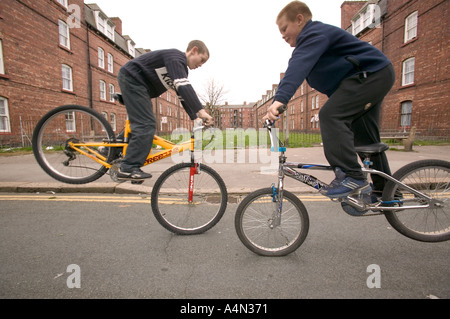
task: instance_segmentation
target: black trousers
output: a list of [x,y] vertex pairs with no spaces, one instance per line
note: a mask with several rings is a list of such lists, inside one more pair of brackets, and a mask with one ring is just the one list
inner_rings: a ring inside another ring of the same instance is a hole
[[126,108],[132,132],[130,141],[129,141],[126,153],[121,165],[121,170],[128,172],[135,168],[140,168],[144,163],[151,149],[156,128],[156,120],[153,112],[150,94],[144,86],[130,77],[125,75],[120,71],[118,75],[118,80],[122,95]]
[[[328,100],[319,112],[319,118],[325,156],[331,166],[341,168],[347,175],[356,179],[365,179],[355,151],[355,146],[367,145],[377,143],[381,141],[378,127],[383,99],[392,87],[395,79],[395,74],[392,64],[380,70],[370,74],[366,78],[360,73],[343,80],[338,88]],[[386,155],[382,153],[372,158],[373,168],[384,172],[390,175],[391,173]],[[382,190],[386,181],[378,176],[372,176],[375,190]]]

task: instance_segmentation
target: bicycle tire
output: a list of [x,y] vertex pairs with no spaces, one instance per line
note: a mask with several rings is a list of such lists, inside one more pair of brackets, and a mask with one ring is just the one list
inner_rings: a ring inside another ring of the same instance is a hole
[[[41,168],[49,175],[55,179],[62,182],[72,184],[85,184],[96,180],[102,176],[107,172],[108,168],[71,148],[68,144],[69,140],[78,142],[89,139],[90,142],[97,142],[101,143],[105,141],[114,142],[115,136],[110,124],[102,115],[90,108],[78,105],[65,105],[56,108],[44,115],[37,124],[34,130],[32,140],[32,146],[34,155]],[[114,159],[116,151],[115,148],[104,148],[106,161],[110,162]]]
[[[418,241],[427,242],[438,242],[450,240],[450,162],[430,159],[417,161],[406,165],[393,174],[393,177],[407,185],[433,198],[430,208],[416,209],[402,209],[402,204],[395,204],[399,207],[399,211],[384,211],[385,216],[390,225],[397,231],[405,236]],[[397,184],[389,180],[383,191],[383,201],[391,201],[402,193],[401,197],[405,204],[412,202],[418,204],[424,203],[419,198]]]
[[162,173],[155,183],[151,195],[151,205],[154,216],[161,225],[168,230],[176,234],[183,235],[193,235],[203,233],[210,229],[218,223],[224,214],[227,206],[228,196],[227,190],[225,184],[219,174],[211,168],[203,164],[199,166],[200,172],[199,174],[194,175],[194,191],[192,204],[188,202],[191,164],[189,163],[181,163],[171,167]]
[[306,238],[309,230],[309,217],[306,208],[299,198],[289,191],[283,190],[283,211],[280,225],[271,228],[269,224],[278,208],[278,203],[273,202],[273,188],[264,188],[253,192],[246,197],[238,206],[235,217],[235,228],[238,236],[242,243],[250,250],[258,255],[267,256],[285,256],[297,250],[302,244]]

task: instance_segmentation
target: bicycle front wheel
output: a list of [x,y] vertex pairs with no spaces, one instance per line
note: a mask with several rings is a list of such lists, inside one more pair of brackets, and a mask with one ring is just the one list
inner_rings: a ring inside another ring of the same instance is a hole
[[[402,234],[408,237],[419,241],[430,242],[438,242],[445,241],[450,239],[450,162],[439,160],[421,160],[409,164],[403,167],[396,172],[393,177],[412,188],[431,197],[431,202],[414,194],[397,184],[391,181],[387,183],[383,192],[383,201],[393,201],[399,209],[393,212],[389,211],[385,211],[385,216],[392,227]],[[418,207],[423,206],[423,208],[406,209],[402,209],[403,206],[414,206]]]
[[265,188],[256,191],[248,195],[240,204],[237,209],[235,219],[235,228],[239,238],[244,245],[254,253],[265,256],[283,256],[293,252],[305,241],[309,228],[309,219],[307,211],[302,202],[293,193],[283,190],[283,197],[281,217],[276,221],[278,212],[279,202],[273,200],[273,192],[272,188]]
[[115,149],[106,147],[102,150],[98,150],[98,146],[88,146],[93,143],[113,142],[115,138],[112,129],[110,125],[103,116],[91,109],[83,106],[75,105],[66,105],[55,108],[44,116],[38,123],[34,131],[32,140],[33,152],[38,163],[44,171],[57,180],[63,182],[73,184],[82,184],[91,182],[101,177],[107,171],[106,167],[83,154],[71,146],[71,143],[77,143],[79,149],[90,154],[92,157],[98,157],[95,153],[99,154],[105,158],[108,163],[115,157]]
[[227,205],[228,196],[226,187],[221,177],[211,168],[205,165],[200,165],[198,169],[194,168],[191,174],[191,163],[180,163],[163,172],[154,185],[151,196],[151,203],[153,214],[160,224],[171,232],[182,235],[200,234],[212,228],[222,217],[225,212]]

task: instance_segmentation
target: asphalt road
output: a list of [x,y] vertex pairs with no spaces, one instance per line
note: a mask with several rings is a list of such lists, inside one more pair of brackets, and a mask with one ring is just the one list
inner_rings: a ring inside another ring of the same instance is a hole
[[403,299],[450,298],[449,242],[431,244],[418,242],[404,237],[391,228],[383,216],[369,217],[352,217],[345,214],[338,205],[319,195],[301,194],[310,216],[310,229],[307,239],[297,251],[285,257],[272,258],[255,255],[242,245],[234,231],[234,214],[237,204],[230,204],[223,218],[213,229],[202,235],[190,236],[173,235],[158,224],[151,211],[148,198],[136,195],[32,194],[12,194],[2,193],[1,197],[0,216],[0,299],[20,298],[70,298],[118,298],[237,299],[277,299],[324,298]]

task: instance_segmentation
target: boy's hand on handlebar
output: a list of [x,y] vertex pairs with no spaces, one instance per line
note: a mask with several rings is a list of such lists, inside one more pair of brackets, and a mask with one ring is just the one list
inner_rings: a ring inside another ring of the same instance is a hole
[[197,116],[201,118],[206,126],[212,126],[214,123],[214,119],[207,113],[205,109],[201,109],[197,114]]
[[268,108],[267,113],[263,118],[264,121],[268,119],[269,120],[273,121],[278,119],[280,114],[285,111],[280,112],[279,108],[284,107],[284,104],[280,102],[276,101]]

